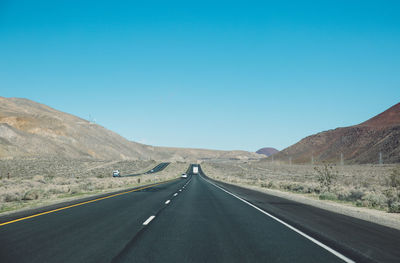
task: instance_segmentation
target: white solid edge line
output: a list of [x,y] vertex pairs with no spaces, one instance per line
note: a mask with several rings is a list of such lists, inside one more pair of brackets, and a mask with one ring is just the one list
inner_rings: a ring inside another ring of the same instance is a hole
[[170,202],[170,200],[168,200],[164,203],[167,204],[171,203]]
[[328,251],[339,258],[348,263],[354,263],[356,262],[348,258],[339,252],[331,248],[310,236],[276,217],[272,215],[258,207],[252,204],[238,196],[230,192],[215,184],[200,176],[202,179],[218,188],[223,191],[231,195],[259,211],[268,216],[292,230],[314,243]]
[[147,225],[156,217],[154,215],[150,216],[143,224],[143,225]]

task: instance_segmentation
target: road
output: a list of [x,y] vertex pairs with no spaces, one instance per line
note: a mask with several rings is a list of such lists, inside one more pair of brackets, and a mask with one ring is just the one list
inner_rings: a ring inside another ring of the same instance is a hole
[[14,222],[12,218],[0,220],[0,262],[342,262],[349,259],[336,251],[320,243],[302,232],[292,228],[242,199],[236,197],[203,176],[190,174],[190,167],[188,179],[179,179],[145,188],[133,190],[112,197],[83,204]]
[[344,254],[358,262],[400,262],[400,231],[398,230],[355,218],[336,213],[301,203],[270,195],[253,190],[221,182],[218,182],[208,178],[212,182],[216,183],[220,186],[232,193],[241,197],[270,214],[277,217],[341,253]]
[[155,166],[155,167],[148,171],[141,173],[127,175],[123,175],[120,177],[125,177],[138,176],[146,174],[150,174],[159,172],[165,169],[170,163],[168,162],[164,162],[162,163],[161,163]]

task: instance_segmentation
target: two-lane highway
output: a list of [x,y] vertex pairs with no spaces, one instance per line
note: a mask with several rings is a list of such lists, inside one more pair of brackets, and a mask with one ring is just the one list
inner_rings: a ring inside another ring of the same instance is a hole
[[178,197],[173,195],[188,182],[185,180],[177,179],[173,181],[132,192],[65,209],[7,224],[0,226],[0,262],[109,262],[124,249],[127,244],[146,226],[142,225],[150,216],[155,215],[167,206],[166,202]]
[[144,189],[58,211],[0,226],[0,262],[344,262],[334,252],[330,251],[273,219],[198,175],[189,174],[189,179],[179,179]]
[[253,207],[238,199],[197,175],[192,175],[191,183],[183,190],[181,198],[177,199],[145,228],[139,237],[128,245],[121,254],[114,258],[112,262],[344,262],[339,257],[285,226],[262,213]]
[[141,173],[126,175],[120,176],[123,177],[140,176],[140,175],[149,174],[157,173],[165,169],[170,163],[168,162],[164,162],[157,165],[153,168],[152,169],[145,172]]

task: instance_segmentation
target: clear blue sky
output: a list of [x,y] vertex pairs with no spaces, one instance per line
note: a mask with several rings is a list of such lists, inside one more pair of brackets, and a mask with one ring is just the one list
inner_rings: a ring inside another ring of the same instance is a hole
[[400,1],[339,1],[78,1],[14,1],[0,0],[0,95],[7,97],[22,97],[34,100],[86,119],[90,113],[97,122],[129,139],[153,145],[221,149],[240,149],[254,151],[261,147],[268,146],[282,149],[313,133],[364,121],[400,101]]

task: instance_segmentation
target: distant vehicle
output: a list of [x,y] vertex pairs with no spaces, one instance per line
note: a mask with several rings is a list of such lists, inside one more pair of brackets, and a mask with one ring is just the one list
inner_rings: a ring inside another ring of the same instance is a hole
[[153,169],[149,172],[154,172],[154,169]]
[[184,172],[181,176],[182,179],[186,179],[187,178],[187,174],[185,173]]
[[121,175],[120,176],[120,171],[118,170],[114,170],[113,173],[113,177],[120,177]]
[[198,174],[199,170],[198,171],[198,166],[193,166],[193,174]]

